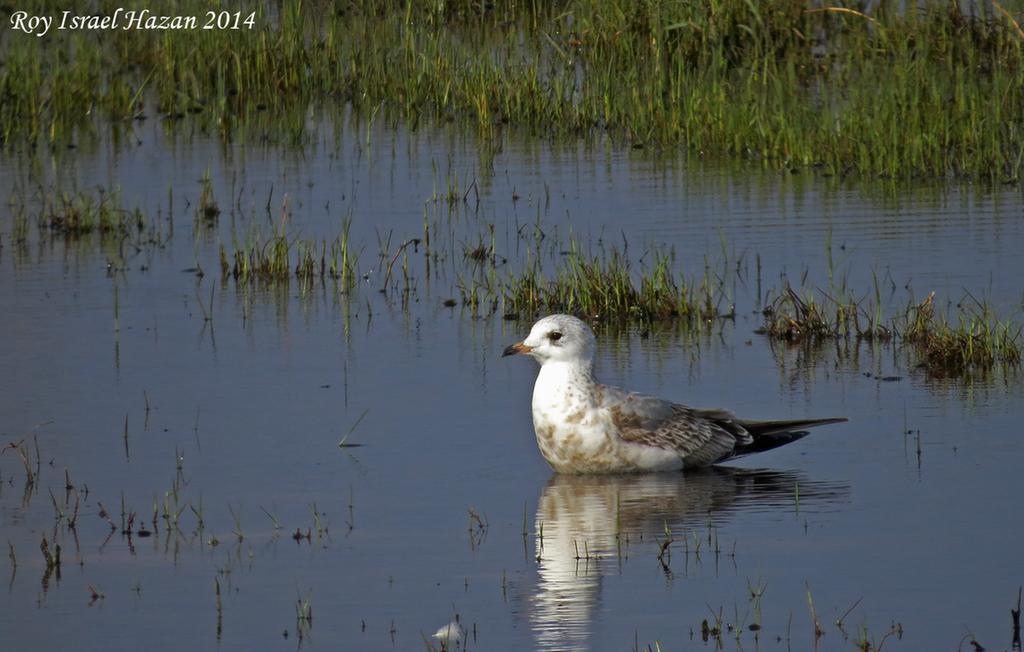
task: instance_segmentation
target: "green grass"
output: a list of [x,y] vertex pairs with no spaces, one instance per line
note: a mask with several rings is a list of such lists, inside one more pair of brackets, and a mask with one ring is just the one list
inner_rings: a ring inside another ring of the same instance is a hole
[[[350,106],[364,123],[382,117],[414,128],[425,121],[455,121],[476,129],[485,143],[499,139],[506,123],[549,138],[611,136],[618,142],[672,154],[679,146],[701,156],[731,157],[788,169],[812,167],[832,176],[854,174],[897,178],[954,176],[1000,181],[1018,181],[1024,156],[1024,132],[1018,127],[1024,110],[1023,32],[1014,20],[1022,3],[1008,2],[983,20],[960,13],[956,4],[934,1],[900,10],[898,3],[881,3],[870,17],[804,0],[681,2],[677,0],[569,0],[553,3],[455,0],[441,3],[356,0],[339,5],[315,1],[285,0],[273,14],[260,7],[252,30],[200,30],[190,33],[130,31],[57,33],[42,38],[9,32],[0,48],[0,142],[5,148],[44,143],[55,147],[92,140],[101,129],[125,130],[134,120],[161,119],[172,137],[185,123],[227,140],[235,138],[302,144],[309,138],[310,113],[340,118]],[[195,0],[174,3],[176,14],[201,14],[208,6]],[[56,11],[48,2],[28,0],[18,8],[41,14]],[[100,3],[109,14],[115,4]]]
[[506,315],[530,318],[546,313],[561,312],[585,315],[592,319],[614,322],[647,322],[675,319],[693,322],[733,316],[732,305],[724,315],[720,310],[723,290],[706,276],[698,282],[689,281],[677,271],[674,257],[667,252],[652,251],[650,264],[633,271],[634,266],[625,253],[613,248],[605,254],[587,254],[578,242],[570,241],[569,248],[550,276],[543,275],[539,261],[527,263],[521,271],[509,273],[498,291],[503,295]]

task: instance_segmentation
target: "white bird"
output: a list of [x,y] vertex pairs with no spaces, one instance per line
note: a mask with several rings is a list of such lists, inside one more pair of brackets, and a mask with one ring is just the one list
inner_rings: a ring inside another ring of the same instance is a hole
[[570,473],[611,473],[673,470],[710,465],[732,458],[778,447],[805,436],[809,427],[846,421],[842,418],[765,421],[740,420],[724,409],[700,409],[599,384],[594,377],[593,366],[596,339],[589,326],[576,317],[556,313],[535,322],[527,339],[505,348],[503,356],[520,353],[532,356],[541,365],[532,397],[533,420],[538,445],[543,456],[556,471]]
[[440,642],[442,650],[451,650],[463,648],[466,638],[466,631],[459,622],[458,615],[456,618],[446,625],[437,630],[432,636]]

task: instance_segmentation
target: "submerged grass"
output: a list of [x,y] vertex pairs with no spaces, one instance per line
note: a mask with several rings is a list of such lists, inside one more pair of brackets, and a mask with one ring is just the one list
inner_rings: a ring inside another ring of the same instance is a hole
[[39,229],[70,239],[95,234],[105,237],[127,236],[133,232],[142,233],[146,226],[146,219],[140,209],[128,210],[122,208],[118,191],[108,192],[101,190],[94,195],[86,192],[69,193],[65,192],[47,197],[37,219]]
[[98,187],[92,190],[47,189],[40,187],[31,194],[18,193],[11,198],[7,207],[10,217],[10,241],[16,254],[15,261],[29,260],[27,253],[32,243],[50,245],[61,242],[67,249],[86,250],[98,246],[107,258],[108,271],[120,270],[138,254],[165,246],[173,232],[173,224],[158,215],[153,219],[138,207],[126,208],[122,201],[120,190]]
[[[450,272],[457,298],[442,301],[448,307],[461,306],[474,316],[498,315],[504,318],[529,320],[547,313],[566,312],[604,323],[650,325],[671,320],[692,327],[736,318],[734,283],[746,284],[749,273],[742,258],[732,261],[724,241],[719,263],[705,255],[702,272],[688,275],[672,250],[651,246],[636,257],[625,239],[620,247],[545,234],[538,223],[501,239],[494,226],[488,223],[476,238],[458,242],[425,226],[423,238],[411,238],[393,247],[390,235],[379,235],[376,269],[360,270],[361,252],[350,239],[351,215],[343,219],[338,236],[317,241],[288,234],[290,218],[286,201],[273,235],[264,238],[253,224],[244,240],[220,249],[221,282],[233,279],[237,286],[284,287],[294,279],[306,290],[315,282],[332,282],[337,291],[351,294],[363,279],[372,280],[387,299],[400,297],[404,309],[419,298],[419,289],[443,279],[442,266]],[[1006,365],[1018,366],[1024,353],[1023,328],[1018,322],[998,318],[992,305],[969,294],[943,313],[936,309],[934,295],[895,307],[883,301],[882,282],[875,276],[873,291],[859,298],[830,270],[827,290],[793,287],[786,281],[767,295],[760,332],[774,339],[813,345],[838,340],[894,342],[930,373],[954,375]],[[94,192],[50,192],[30,201],[18,196],[10,204],[12,219],[11,242],[25,249],[33,222],[41,240],[100,244],[108,257],[108,272],[126,269],[126,261],[147,248],[163,246],[171,239],[172,223],[159,217],[151,221],[138,209],[124,209],[118,191],[101,189]],[[206,221],[204,206],[217,204],[204,181],[195,221]],[[498,252],[509,245],[519,249],[508,257]]]
[[311,240],[290,239],[283,231],[266,240],[254,234],[247,242],[236,247],[230,258],[223,244],[220,251],[220,264],[223,280],[231,277],[239,284],[270,284],[289,281],[293,276],[301,282],[331,279],[337,282],[343,292],[356,288],[358,263],[360,251],[352,248],[349,237],[350,221],[346,220],[339,235],[332,240],[315,241]]
[[[687,275],[673,252],[653,245],[636,258],[625,240],[621,248],[604,244],[588,245],[571,236],[542,243],[520,232],[519,239],[527,241],[526,250],[509,259],[497,252],[502,245],[490,224],[481,237],[461,243],[461,256],[453,256],[434,245],[424,247],[420,261],[414,246],[426,241],[414,238],[393,247],[389,237],[382,237],[376,263],[383,296],[400,298],[404,309],[418,296],[421,274],[430,293],[431,278],[438,279],[437,261],[448,262],[458,299],[442,299],[443,306],[460,306],[473,316],[499,316],[505,319],[531,320],[544,314],[562,312],[609,324],[650,326],[660,322],[678,322],[690,328],[736,318],[733,282],[746,283],[749,273],[742,260],[731,260],[724,243],[720,262],[704,257],[702,273]],[[952,310],[953,316],[936,314],[933,295],[918,303],[911,298],[895,309],[883,301],[881,282],[876,275],[872,291],[858,298],[851,293],[846,280],[829,275],[829,290],[793,287],[787,282],[768,293],[762,312],[763,322],[757,332],[771,338],[813,346],[839,339],[893,344],[912,354],[912,362],[935,374],[956,374],[1022,362],[1022,326],[998,319],[992,306],[969,295]],[[352,290],[361,278],[369,278],[373,270],[363,273],[358,268],[359,254],[349,242],[348,221],[337,239],[319,242],[288,238],[283,229],[269,240],[252,237],[229,257],[222,247],[220,263],[224,280],[232,276],[238,284],[276,285],[296,279],[303,283],[330,278],[338,280],[342,291]]]
[[[476,126],[485,139],[496,138],[505,123],[554,137],[607,133],[632,146],[685,147],[694,153],[733,156],[788,168],[814,166],[829,174],[857,173],[893,177],[953,175],[1016,182],[1024,159],[1024,133],[1017,127],[1024,110],[1024,34],[1015,20],[1021,2],[875,3],[870,16],[806,0],[730,1],[707,3],[566,0],[554,3],[456,0],[438,3],[355,0],[342,4],[288,0],[256,7],[252,28],[196,30],[188,34],[140,30],[110,30],[97,39],[88,31],[62,32],[42,38],[12,31],[0,50],[0,143],[68,143],[97,130],[99,118],[121,126],[157,112],[172,133],[186,119],[229,140],[241,133],[282,142],[302,142],[310,107],[336,113],[348,106],[367,116],[380,114],[416,127],[421,121],[459,119]],[[206,3],[182,0],[174,13],[204,15]],[[18,9],[47,14],[50,2],[28,0]],[[102,3],[100,13],[113,14],[115,5]]]

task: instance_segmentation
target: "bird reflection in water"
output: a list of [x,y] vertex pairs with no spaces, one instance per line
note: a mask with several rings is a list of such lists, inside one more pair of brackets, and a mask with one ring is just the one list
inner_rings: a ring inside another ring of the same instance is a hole
[[653,558],[668,534],[681,540],[685,532],[720,526],[736,513],[792,509],[827,510],[847,500],[850,489],[843,483],[811,481],[798,472],[712,467],[691,472],[629,475],[553,475],[541,493],[535,519],[535,551],[538,575],[530,606],[531,623],[538,649],[587,650],[595,615],[600,609],[603,575],[618,573],[620,560],[631,553],[628,547],[649,546]]

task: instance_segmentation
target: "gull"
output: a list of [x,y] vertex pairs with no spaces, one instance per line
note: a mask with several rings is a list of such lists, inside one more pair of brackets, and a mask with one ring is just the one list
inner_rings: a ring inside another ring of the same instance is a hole
[[537,360],[540,366],[532,397],[532,414],[538,446],[543,456],[555,471],[567,473],[613,473],[675,470],[705,466],[784,445],[808,435],[806,428],[847,421],[841,418],[764,421],[743,420],[722,409],[699,409],[597,383],[593,373],[596,338],[588,325],[576,317],[557,313],[535,322],[527,339],[504,348],[503,356],[526,354]]

